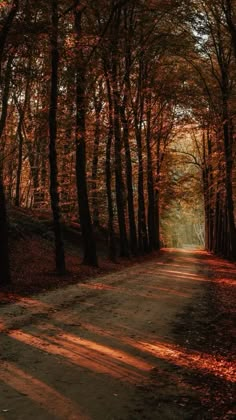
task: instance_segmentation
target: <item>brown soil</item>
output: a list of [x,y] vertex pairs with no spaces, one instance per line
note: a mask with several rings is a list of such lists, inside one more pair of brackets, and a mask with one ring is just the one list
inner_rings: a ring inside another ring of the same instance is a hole
[[1,350],[0,359],[1,368],[0,383],[0,419],[44,420],[59,419],[125,420],[186,419],[233,419],[233,383],[235,379],[232,342],[233,326],[231,318],[235,296],[233,286],[236,276],[236,268],[234,264],[218,259],[204,252],[194,252],[167,250],[154,258],[98,278],[94,278],[63,288],[31,296],[19,296],[16,303],[0,305]]

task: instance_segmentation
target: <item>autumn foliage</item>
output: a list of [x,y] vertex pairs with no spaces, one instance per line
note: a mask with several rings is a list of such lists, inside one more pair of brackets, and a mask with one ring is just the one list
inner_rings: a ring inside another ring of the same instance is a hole
[[62,274],[66,271],[61,221],[76,221],[79,225],[83,242],[83,263],[97,267],[97,247],[94,233],[101,229],[106,231],[109,257],[113,260],[118,256],[126,257],[145,254],[164,246],[181,246],[187,242],[205,246],[208,250],[236,259],[235,196],[235,93],[236,47],[235,4],[232,0],[176,1],[109,0],[93,1],[26,0],[0,2],[0,89],[1,99],[0,134],[0,248],[1,283],[10,283],[8,248],[7,207],[12,206],[52,211],[55,240],[56,270]]

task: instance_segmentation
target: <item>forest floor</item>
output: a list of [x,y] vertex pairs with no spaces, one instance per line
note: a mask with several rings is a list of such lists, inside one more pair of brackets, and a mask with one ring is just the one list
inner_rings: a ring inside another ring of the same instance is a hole
[[[82,264],[83,247],[80,229],[77,223],[63,223],[63,234],[67,271],[65,276],[58,276],[55,272],[54,237],[51,216],[50,212],[11,207],[9,210],[10,220],[10,247],[12,267],[11,267],[13,283],[2,291],[0,288],[0,304],[17,301],[20,296],[29,296],[36,293],[52,290],[92,278],[118,271],[124,268],[150,260],[158,256],[159,252],[157,251],[147,255],[128,258],[117,258],[114,263],[108,258],[107,235],[106,230],[101,228],[95,231],[99,267],[90,267]],[[118,240],[117,242],[117,252],[118,250]]]
[[236,265],[201,251],[172,250],[168,249],[152,259],[100,277],[90,278],[72,285],[30,296],[19,296],[14,303],[1,303],[0,310],[1,351],[0,356],[0,419],[48,420],[55,419],[130,420],[234,419],[236,414],[233,410],[234,397],[233,388],[235,381],[233,338],[233,314],[235,302]]

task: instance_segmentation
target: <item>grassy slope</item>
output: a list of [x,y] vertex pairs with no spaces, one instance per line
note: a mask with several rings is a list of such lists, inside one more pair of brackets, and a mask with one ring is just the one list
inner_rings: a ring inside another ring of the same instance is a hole
[[78,282],[91,277],[96,277],[104,274],[108,272],[119,270],[134,263],[141,262],[145,259],[153,258],[153,254],[148,256],[133,258],[131,260],[123,259],[119,259],[118,263],[114,263],[108,260],[107,255],[106,234],[104,231],[96,232],[96,237],[99,260],[99,268],[93,268],[82,265],[82,242],[79,227],[76,223],[69,225],[64,224],[63,227],[65,242],[66,262],[68,272],[64,277],[56,275],[54,263],[54,248],[52,224],[49,213],[37,213],[29,210],[12,208],[9,212],[10,226],[10,245],[12,277],[13,283],[10,287],[0,292],[0,304],[11,300],[15,300],[19,296],[40,292]]

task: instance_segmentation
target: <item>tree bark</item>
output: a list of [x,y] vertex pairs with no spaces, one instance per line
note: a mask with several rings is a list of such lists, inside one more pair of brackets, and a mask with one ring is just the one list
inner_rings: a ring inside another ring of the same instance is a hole
[[0,238],[1,236],[0,245],[0,285],[7,285],[11,283],[10,268],[9,258],[8,239],[8,227],[7,218],[6,205],[4,189],[3,183],[2,174],[0,174]]
[[122,157],[121,159],[122,143],[120,121],[120,98],[118,86],[118,74],[117,70],[118,62],[117,64],[118,56],[118,47],[117,42],[120,24],[120,13],[119,9],[115,16],[115,24],[113,29],[112,38],[112,64],[111,68],[112,86],[113,112],[114,129],[115,149],[115,180],[116,196],[118,219],[120,238],[120,256],[125,257],[129,256],[129,250],[126,226],[125,211],[124,186],[122,171]]
[[88,199],[86,168],[86,143],[85,139],[86,133],[86,115],[85,92],[85,71],[86,71],[80,43],[81,31],[82,6],[80,0],[75,1],[74,18],[75,16],[75,28],[77,37],[76,48],[76,129],[76,177],[78,201],[79,212],[84,248],[84,252],[83,263],[88,265],[97,266],[97,260],[96,245],[93,231]]
[[17,129],[18,139],[19,137],[18,159],[17,171],[16,180],[16,189],[15,202],[15,206],[19,207],[20,205],[20,197],[21,175],[22,171],[23,155],[23,147],[24,139],[22,131],[25,114],[26,109],[29,97],[30,79],[29,74],[30,76],[31,66],[31,54],[30,56],[28,66],[28,77],[26,83],[25,94],[24,103],[22,109],[19,104],[19,121]]
[[143,56],[140,57],[139,66],[138,83],[135,104],[133,104],[135,134],[137,146],[138,164],[138,243],[140,252],[148,252],[148,239],[146,221],[145,201],[144,196],[144,177],[143,156],[142,133],[143,118],[144,106],[144,98],[143,83],[144,79]]
[[147,129],[146,138],[147,160],[147,179],[148,201],[148,229],[149,247],[150,252],[155,249],[156,237],[156,233],[155,205],[154,188],[152,160],[151,145],[151,95],[152,94],[148,93],[147,102]]
[[109,123],[107,139],[106,150],[105,172],[106,182],[106,188],[108,207],[108,239],[109,257],[112,261],[116,261],[116,247],[114,227],[114,212],[113,208],[112,187],[112,182],[111,159],[111,150],[114,130],[113,129],[113,105],[112,98],[110,81],[106,63],[104,62],[104,71],[106,83],[107,90],[108,104],[108,115]]
[[[5,285],[10,284],[11,280],[10,271],[9,257],[8,242],[8,228],[6,207],[4,187],[2,176],[2,171],[0,171],[0,239],[0,284]],[[16,14],[18,10],[19,4],[18,0],[14,0],[11,8],[1,29],[0,34],[0,83],[2,83],[2,65],[4,50],[7,39],[8,34]],[[5,85],[3,90],[2,105],[2,109],[0,123],[0,141],[1,141],[3,132],[5,125],[7,114],[10,83],[11,68],[13,57],[10,57],[8,60],[5,78]]]
[[[93,225],[98,228],[99,224],[99,215],[98,190],[97,192],[98,186],[98,163],[99,159],[98,159],[100,139],[101,124],[100,123],[100,115],[102,107],[102,99],[97,97],[95,92],[94,98],[95,116],[95,121],[94,144],[93,150],[92,173],[92,201],[93,221]],[[101,95],[101,89],[99,89],[98,95]]]
[[159,190],[160,178],[161,164],[163,157],[164,159],[164,154],[161,160],[161,156],[160,145],[161,139],[159,134],[159,132],[157,136],[156,153],[156,163],[155,184],[156,184],[154,192],[154,204],[155,224],[155,233],[156,231],[155,240],[155,249],[158,250],[160,249],[160,209]]
[[65,274],[65,263],[64,248],[60,218],[60,211],[58,187],[58,179],[57,156],[56,146],[57,134],[57,116],[58,94],[58,67],[59,63],[58,42],[58,0],[52,0],[52,23],[51,46],[51,94],[50,99],[49,122],[49,131],[50,135],[49,150],[50,176],[50,189],[51,205],[53,216],[53,223],[55,239],[55,246],[56,268],[57,272],[61,274]]
[[136,256],[138,248],[137,239],[137,235],[135,219],[134,203],[133,184],[133,175],[130,149],[129,142],[129,134],[128,121],[126,115],[125,104],[120,109],[121,120],[123,127],[123,140],[125,149],[126,171],[126,183],[127,191],[128,205],[129,227],[130,246],[132,254]]
[[15,206],[17,207],[20,207],[20,193],[21,175],[22,171],[23,155],[23,136],[20,124],[19,124],[17,132],[18,132],[19,143],[18,152],[18,162],[17,166],[16,183]]
[[227,205],[228,225],[229,235],[230,249],[230,254],[233,259],[236,259],[236,229],[234,215],[234,207],[233,194],[232,179],[233,161],[232,150],[232,146],[233,142],[231,129],[230,124],[230,120],[228,108],[227,94],[223,91],[222,93],[223,97],[223,104],[222,102],[223,110],[222,116],[223,118],[223,127],[224,145],[224,149],[226,169],[225,185],[226,191],[226,201]]
[[124,26],[125,34],[125,46],[124,89],[123,99],[122,103],[120,107],[120,114],[123,131],[123,142],[125,150],[126,178],[127,199],[128,203],[129,234],[130,248],[133,255],[137,254],[138,250],[137,231],[135,217],[134,201],[133,180],[133,172],[130,147],[129,122],[129,117],[128,113],[129,105],[129,96],[131,93],[131,87],[130,78],[132,58],[131,47],[132,32],[133,18],[133,7],[129,12],[127,8],[124,8],[123,13]]

